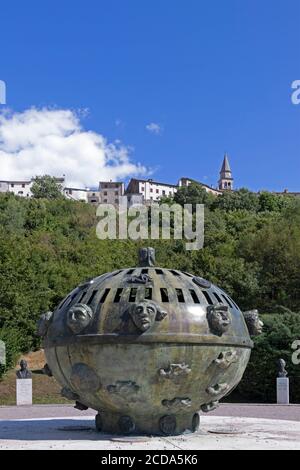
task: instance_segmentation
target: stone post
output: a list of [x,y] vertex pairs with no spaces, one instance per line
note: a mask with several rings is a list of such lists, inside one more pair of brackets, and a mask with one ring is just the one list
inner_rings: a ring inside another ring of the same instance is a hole
[[278,364],[277,390],[277,404],[285,405],[289,405],[290,401],[289,396],[289,378],[287,377],[288,373],[285,368],[286,367],[286,363],[283,359],[279,359]]
[[16,381],[16,402],[17,406],[26,405],[32,405],[32,376],[31,372],[27,367],[27,362],[24,360],[20,360],[20,369],[16,373],[17,378]]
[[4,365],[5,367],[6,363],[6,351],[5,344],[1,339],[0,341],[0,365]]

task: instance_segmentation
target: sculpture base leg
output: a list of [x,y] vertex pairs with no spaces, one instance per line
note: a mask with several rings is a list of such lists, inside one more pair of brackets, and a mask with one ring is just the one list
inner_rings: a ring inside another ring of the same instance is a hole
[[200,418],[198,413],[182,414],[164,414],[160,416],[153,417],[137,415],[133,416],[119,414],[117,413],[101,412],[96,415],[95,422],[96,430],[103,433],[127,435],[140,434],[163,435],[179,435],[187,431],[194,432],[198,431],[200,423]]

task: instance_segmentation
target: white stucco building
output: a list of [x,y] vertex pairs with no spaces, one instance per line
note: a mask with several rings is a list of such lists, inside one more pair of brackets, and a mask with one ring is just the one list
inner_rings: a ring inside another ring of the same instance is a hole
[[201,182],[199,182],[191,178],[183,177],[179,180],[178,185],[178,187],[185,187],[190,186],[191,183],[196,183],[200,185],[204,188],[207,193],[212,193],[210,194],[218,195],[222,194],[222,191],[218,189],[212,187]]
[[88,189],[77,188],[69,187],[65,187],[63,191],[64,194],[66,198],[73,200],[78,201],[88,202]]
[[[33,178],[29,180],[1,180],[0,183],[0,192],[5,193],[9,192],[12,193],[17,196],[24,197],[32,197],[32,195],[31,188],[34,182],[34,178]],[[64,178],[56,178],[56,182],[64,188],[65,180]]]
[[128,186],[126,190],[126,194],[138,194],[142,195],[145,202],[157,202],[163,197],[168,196],[172,197],[177,191],[178,187],[175,185],[167,183],[163,183],[155,181],[151,179],[146,180],[142,179],[131,179]]
[[27,180],[21,181],[14,180],[10,181],[0,181],[0,192],[10,192],[16,195],[17,196],[27,197],[31,197],[32,196],[31,189],[32,184],[32,180]]

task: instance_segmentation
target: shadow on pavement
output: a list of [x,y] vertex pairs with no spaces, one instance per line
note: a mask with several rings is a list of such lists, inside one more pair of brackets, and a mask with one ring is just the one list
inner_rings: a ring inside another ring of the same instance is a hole
[[107,440],[112,436],[96,432],[94,424],[94,419],[47,419],[31,420],[0,420],[0,440],[30,441],[55,440],[59,441],[70,440],[94,440],[98,441]]

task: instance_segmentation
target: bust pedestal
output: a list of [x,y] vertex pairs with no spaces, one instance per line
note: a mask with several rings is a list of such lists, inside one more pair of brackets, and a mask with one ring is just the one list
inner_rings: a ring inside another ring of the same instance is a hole
[[26,405],[32,405],[32,379],[17,379],[16,382],[16,402],[17,406]]
[[277,404],[281,404],[288,405],[289,403],[289,378],[285,377],[283,378],[277,378]]

